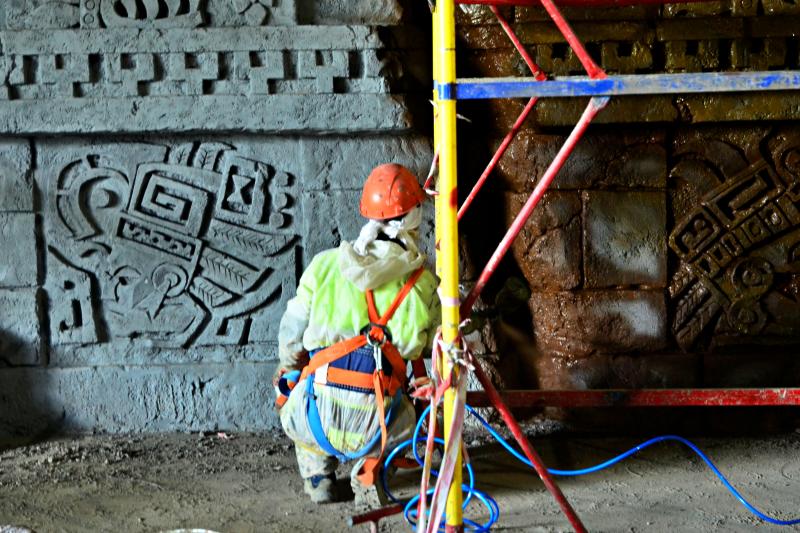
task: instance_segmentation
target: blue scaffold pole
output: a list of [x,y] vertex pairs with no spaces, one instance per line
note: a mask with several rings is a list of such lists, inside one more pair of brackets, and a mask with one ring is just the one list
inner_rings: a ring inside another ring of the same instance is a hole
[[564,97],[609,96],[733,92],[774,91],[781,90],[800,90],[800,71],[767,71],[763,72],[739,72],[624,75],[610,76],[604,79],[591,79],[587,77],[564,77],[546,81],[538,81],[532,78],[462,78],[451,84],[437,84],[436,89],[440,99],[454,98],[458,100],[530,97]]

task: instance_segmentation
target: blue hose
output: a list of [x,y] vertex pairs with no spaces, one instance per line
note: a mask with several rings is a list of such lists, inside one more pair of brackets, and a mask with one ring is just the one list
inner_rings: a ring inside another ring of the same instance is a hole
[[[475,480],[473,466],[466,462],[465,467],[468,474],[468,484],[462,484],[462,489],[466,495],[461,508],[466,508],[474,496],[489,510],[490,516],[486,523],[480,524],[471,520],[464,518],[465,531],[480,533],[489,532],[491,527],[499,519],[499,507],[496,501],[487,494],[474,487]],[[388,498],[394,503],[400,503],[399,499],[395,497],[389,489],[386,473],[392,462],[399,452],[410,446],[417,462],[420,466],[424,466],[424,459],[420,457],[416,448],[415,443],[425,443],[428,438],[419,436],[419,432],[430,410],[429,405],[421,415],[414,432],[413,438],[402,442],[394,448],[387,457],[381,470],[381,483]],[[412,527],[416,525],[417,513],[417,506],[420,498],[418,494],[405,503],[404,518]],[[434,443],[444,447],[444,441],[439,438],[434,438]],[[438,477],[438,471],[432,469],[431,473]],[[427,494],[429,498],[435,490],[430,489]],[[440,525],[439,530],[444,531],[444,527]]]
[[[674,441],[684,444],[699,456],[719,479],[728,491],[746,508],[757,517],[773,525],[788,526],[800,524],[800,518],[781,520],[766,515],[745,499],[721,472],[706,454],[690,441],[680,436],[666,435],[650,439],[609,460],[588,468],[572,470],[548,469],[549,474],[560,476],[579,476],[597,472],[612,466],[655,444],[666,441]],[[469,475],[469,484],[461,487],[467,495],[464,501],[465,508],[474,494],[489,510],[490,516],[486,523],[478,524],[465,518],[464,522],[469,531],[485,532],[489,530],[499,518],[499,507],[496,501],[487,494],[474,488],[474,474],[471,464],[466,464]],[[414,432],[414,437],[398,445],[387,458],[381,476],[382,484],[388,496],[395,502],[399,501],[389,492],[386,477],[387,467],[401,449],[411,446],[415,458],[421,467],[424,462],[413,443],[426,441],[425,437],[419,437],[419,433],[427,418],[430,409],[429,405],[420,417]],[[516,458],[528,466],[533,466],[526,458],[516,450],[482,417],[471,407],[466,405],[468,412],[477,419],[498,442]],[[416,506],[419,499],[418,494],[406,504],[404,515],[407,522],[413,526],[416,522]],[[445,445],[441,438],[434,441],[441,445]],[[434,493],[432,488],[427,495]]]
[[[682,443],[693,451],[700,457],[731,493],[735,497],[752,513],[763,520],[773,524],[786,526],[800,524],[800,518],[788,520],[781,520],[770,517],[759,510],[744,498],[732,485],[706,454],[690,441],[682,437],[671,435],[666,435],[650,439],[611,459],[592,467],[574,470],[547,469],[549,473],[559,476],[579,476],[597,472],[606,469],[639,452],[657,443],[667,441],[674,441]],[[471,407],[467,406],[468,411],[479,420],[482,424],[499,443],[518,459],[525,464],[532,467],[531,463],[511,446],[490,426],[488,422],[484,419]]]

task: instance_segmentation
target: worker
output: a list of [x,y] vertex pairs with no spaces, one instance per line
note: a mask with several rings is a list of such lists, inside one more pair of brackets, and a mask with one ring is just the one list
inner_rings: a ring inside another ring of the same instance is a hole
[[418,234],[425,196],[414,174],[396,163],[376,166],[365,182],[360,203],[360,214],[369,219],[354,242],[343,241],[339,247],[316,254],[301,277],[296,296],[289,301],[281,321],[278,336],[280,365],[273,380],[287,396],[279,397],[281,424],[293,442],[304,489],[314,503],[337,501],[335,471],[338,461],[356,461],[350,476],[357,507],[385,505],[386,501],[380,482],[375,482],[385,452],[412,435],[416,413],[405,393],[407,361],[416,360],[431,344],[439,319],[438,280],[424,266],[427,257],[419,251]]

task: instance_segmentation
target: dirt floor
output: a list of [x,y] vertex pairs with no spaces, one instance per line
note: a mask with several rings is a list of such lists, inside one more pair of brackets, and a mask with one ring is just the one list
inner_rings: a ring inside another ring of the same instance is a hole
[[[272,435],[171,435],[114,437],[90,436],[0,449],[0,508],[0,532],[4,525],[26,526],[40,533],[64,531],[164,531],[195,528],[224,532],[320,532],[348,530],[346,519],[353,513],[352,500],[316,508],[304,497],[289,441]],[[800,531],[800,528],[779,528],[761,523],[744,510],[697,458],[676,445],[666,444],[648,450],[610,471],[561,481],[561,485],[591,531]],[[698,443],[746,496],[768,513],[786,518],[800,514],[800,432],[761,439],[700,439]],[[471,459],[477,466],[478,485],[497,499],[502,513],[495,531],[568,531],[567,524],[537,478],[485,440],[471,438]],[[588,466],[611,456],[638,442],[632,439],[568,439],[551,437],[535,441],[547,464],[564,468]],[[417,479],[410,470],[391,481],[401,495],[412,493]],[[385,520],[383,531],[412,531],[398,516]],[[480,509],[469,509],[472,518],[483,519]],[[369,531],[362,525],[354,531]]]

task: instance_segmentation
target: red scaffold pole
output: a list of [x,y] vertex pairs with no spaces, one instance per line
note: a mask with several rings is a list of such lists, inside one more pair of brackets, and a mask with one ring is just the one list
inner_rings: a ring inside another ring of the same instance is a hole
[[602,98],[592,98],[576,126],[536,186],[533,192],[515,219],[485,267],[476,283],[461,305],[461,317],[468,317],[475,302],[515,239],[522,229],[554,178],[563,166],[567,159],[593,119],[605,106],[609,100],[606,96]]
[[[503,258],[554,178],[561,168],[593,119],[608,103],[608,97],[596,98],[591,99],[581,118],[537,185],[481,274],[476,284],[467,296],[461,306],[461,317],[467,317],[479,295]],[[591,58],[583,45],[566,20],[551,0],[541,0],[542,4],[578,57],[591,78],[601,79],[606,77],[606,73]],[[523,57],[532,69],[537,68],[508,24],[493,5],[492,10]]]
[[524,434],[521,428],[489,378],[479,364],[475,364],[473,371],[483,388],[491,404],[499,413],[527,458],[531,463],[545,486],[555,499],[572,526],[576,533],[583,533],[587,531],[574,509],[554,481],[540,457]]
[[364,513],[351,516],[348,521],[350,527],[362,524],[377,524],[381,519],[398,514],[403,512],[406,502],[402,502],[400,503],[368,511]]
[[[640,389],[576,390],[505,390],[500,394],[509,407],[541,407],[550,406],[576,408],[621,407],[745,407],[768,406],[800,406],[800,388],[765,388],[755,389]],[[473,407],[491,407],[492,401],[488,394],[478,391],[469,391],[467,395],[467,403]]]
[[[641,5],[660,5],[668,3],[701,3],[710,2],[716,0],[557,0],[559,5],[565,7],[623,7]],[[541,7],[542,3],[541,0],[455,0],[456,4],[490,5],[493,6],[528,6]]]
[[[471,190],[458,212],[458,220],[461,220],[479,192],[513,140],[532,109],[536,104],[539,98],[533,97],[528,102],[497,150],[487,166]],[[516,35],[510,25],[495,6],[490,6],[491,11],[493,12],[511,41],[524,60],[534,77],[538,81],[543,81],[547,79],[546,75],[533,60]]]
[[537,80],[542,81],[546,78],[542,70],[533,60],[528,52],[508,22],[496,6],[490,6],[490,9],[498,20],[507,35],[518,52],[522,57],[532,74]]
[[530,112],[535,106],[538,100],[538,97],[533,97],[528,102],[508,133],[504,138],[496,152],[464,201],[458,212],[457,216],[459,221],[461,220],[467,211],[495,168],[527,118]]
[[596,64],[587,51],[567,21],[563,16],[552,0],[540,0],[542,5],[555,23],[560,31],[567,41],[569,45],[577,56],[591,79],[601,79],[607,77],[605,71]]

